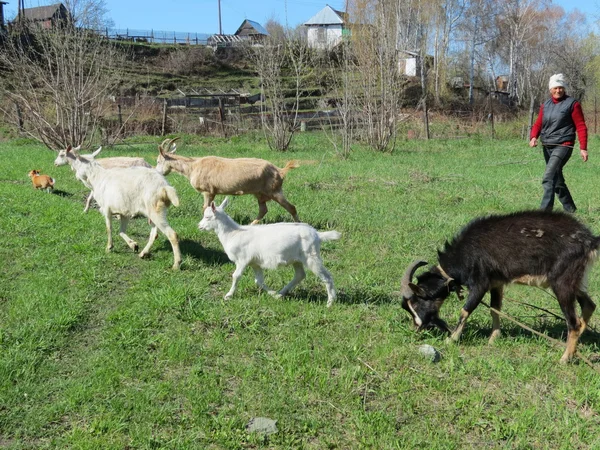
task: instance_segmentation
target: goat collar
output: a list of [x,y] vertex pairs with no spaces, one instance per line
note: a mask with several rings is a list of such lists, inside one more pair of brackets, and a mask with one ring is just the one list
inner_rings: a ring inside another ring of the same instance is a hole
[[461,286],[457,284],[453,287],[453,289],[450,288],[450,283],[455,280],[455,279],[447,274],[442,267],[438,263],[437,268],[440,274],[445,278],[446,282],[446,286],[448,286],[449,291],[454,290],[460,300],[463,300]]

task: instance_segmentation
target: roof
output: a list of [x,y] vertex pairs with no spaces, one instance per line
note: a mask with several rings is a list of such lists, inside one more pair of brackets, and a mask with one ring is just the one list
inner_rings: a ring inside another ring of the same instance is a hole
[[269,32],[259,23],[258,22],[246,19],[242,23],[238,29],[234,34],[238,34],[241,31],[245,24],[249,24],[258,34],[269,35]]
[[50,5],[23,9],[23,18],[31,20],[45,20],[53,17],[60,9],[65,7],[60,3]]
[[322,25],[345,24],[345,18],[346,13],[339,11],[335,10],[328,5],[310,19],[303,25]]

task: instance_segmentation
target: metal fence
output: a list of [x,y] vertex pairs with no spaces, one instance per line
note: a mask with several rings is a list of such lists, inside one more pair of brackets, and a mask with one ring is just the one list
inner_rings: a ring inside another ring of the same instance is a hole
[[123,29],[106,28],[97,31],[97,33],[109,39],[137,42],[172,44],[197,45],[206,45],[208,38],[212,35],[204,33],[182,32],[153,30]]

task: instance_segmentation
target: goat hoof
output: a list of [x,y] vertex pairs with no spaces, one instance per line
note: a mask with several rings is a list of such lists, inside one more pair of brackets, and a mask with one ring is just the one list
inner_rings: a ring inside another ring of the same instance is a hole
[[142,260],[143,259],[149,255],[149,253],[145,253],[143,252],[139,254],[139,256]]
[[130,247],[134,250],[133,251],[137,253],[139,251],[139,247],[137,243],[134,243],[132,247]]

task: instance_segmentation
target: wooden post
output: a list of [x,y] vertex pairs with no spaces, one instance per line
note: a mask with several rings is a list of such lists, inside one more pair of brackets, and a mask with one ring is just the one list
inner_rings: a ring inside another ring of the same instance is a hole
[[595,95],[594,100],[594,134],[597,134],[597,98]]
[[529,136],[530,136],[533,124],[534,108],[535,101],[535,97],[532,96],[530,102],[529,117],[529,121],[527,133],[526,140],[529,140]]
[[425,139],[428,140],[430,139],[430,133],[428,115],[428,109],[427,104],[426,97],[423,97],[422,101],[423,115],[423,120],[425,136]]
[[18,103],[15,103],[15,107],[16,111],[18,128],[20,132],[22,132],[24,128],[24,124],[22,115],[20,107]]
[[493,140],[495,137],[494,116],[492,96],[490,91],[489,99],[490,113],[489,112],[490,117],[491,131],[491,136]]
[[221,126],[222,134],[225,138],[226,136],[225,128],[224,124],[225,116],[224,112],[223,105],[222,97],[219,97],[219,114]]
[[167,100],[165,97],[163,104],[162,127],[161,125],[161,136],[164,136],[166,132],[167,114]]
[[124,131],[123,128],[123,123],[122,116],[121,105],[119,104],[117,104],[118,113],[119,129],[122,133]]

